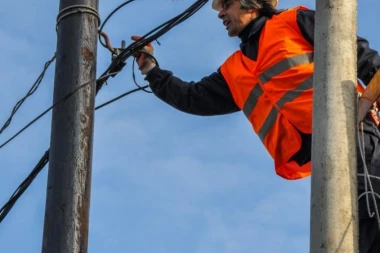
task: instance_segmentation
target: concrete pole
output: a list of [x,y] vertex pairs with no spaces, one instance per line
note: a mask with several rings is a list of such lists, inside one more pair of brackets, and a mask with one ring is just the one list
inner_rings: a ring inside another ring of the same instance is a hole
[[356,160],[356,82],[357,75],[356,70],[357,55],[356,38],[356,0],[317,0],[316,7],[314,91],[313,112],[312,170],[311,195],[311,220],[310,253],[354,253],[358,252],[358,224],[357,201]]
[[[54,103],[74,90],[81,84],[90,83],[75,93],[65,101],[53,109],[49,167],[42,253],[86,253],[88,246],[89,212],[90,200],[93,135],[94,100],[95,94],[98,20],[94,13],[79,12],[77,8],[72,8],[71,14],[62,19],[58,26],[54,97]],[[60,0],[60,10],[76,5],[83,5],[98,9],[98,0]],[[85,8],[81,10],[89,10]]]

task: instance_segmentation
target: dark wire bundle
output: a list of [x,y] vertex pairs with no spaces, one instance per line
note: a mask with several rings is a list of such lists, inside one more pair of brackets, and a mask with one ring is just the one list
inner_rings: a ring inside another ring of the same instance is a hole
[[34,94],[34,93],[39,87],[44,77],[47,70],[52,62],[54,62],[55,58],[55,54],[50,60],[45,63],[44,68],[42,72],[39,76],[35,82],[24,97],[17,102],[12,111],[9,117],[0,130],[0,134],[9,126],[14,116],[25,101],[27,98]]
[[[190,17],[207,3],[209,0],[198,0],[191,6],[182,13],[157,27],[143,36],[137,41],[133,43],[125,49],[114,59],[110,65],[97,81],[96,92],[97,93],[108,78],[114,74],[113,71],[119,65],[132,55],[140,50],[145,46],[154,41],[177,25],[181,23]],[[28,176],[20,185],[12,195],[5,205],[0,210],[0,224],[17,201],[30,185],[38,174],[39,174],[49,161],[49,150],[44,153],[44,154],[33,170]],[[149,86],[144,86],[127,92],[103,104],[96,107],[95,110],[103,107],[123,97],[140,90],[144,90]],[[135,0],[129,0],[117,7],[106,19],[100,29],[100,32],[106,23],[113,14],[121,8],[129,3],[133,2]],[[38,118],[38,119],[44,115],[58,104],[64,101],[78,90],[78,89],[65,96],[65,99],[56,103],[41,115]],[[27,125],[29,126],[37,120],[33,120],[33,121]],[[86,84],[82,84],[79,88],[83,88]],[[106,45],[100,40],[101,44],[106,47]],[[25,126],[22,131],[26,129]],[[11,140],[2,145],[3,146]]]
[[46,151],[40,160],[32,171],[28,176],[20,185],[15,191],[10,198],[6,203],[0,210],[0,224],[6,216],[20,197],[30,185],[33,181],[37,175],[38,175],[48,162],[49,158],[49,151]]
[[[143,36],[137,41],[131,44],[126,48],[115,58],[113,62],[105,72],[106,74],[115,67],[120,61],[124,61],[131,56],[136,52],[142,49],[143,47],[156,40],[164,34],[171,30],[172,28],[186,20],[190,17],[205,5],[209,0],[198,0],[186,10],[180,14],[162,24],[149,32]],[[106,23],[107,19],[106,19],[101,28],[102,29]],[[129,3],[135,0],[131,0],[127,3]],[[121,8],[120,6],[117,8]]]
[[[17,201],[25,191],[28,188],[35,178],[42,170],[45,167],[49,160],[49,150],[47,150],[41,158],[37,164],[31,172],[27,177],[14,192],[10,198],[7,202],[0,210],[0,223],[1,223]],[[97,106],[95,109],[96,110],[100,109],[124,97],[140,90],[142,90],[148,87],[149,86],[145,86],[143,87],[131,90],[125,93],[120,95],[115,98],[108,101],[102,104]]]

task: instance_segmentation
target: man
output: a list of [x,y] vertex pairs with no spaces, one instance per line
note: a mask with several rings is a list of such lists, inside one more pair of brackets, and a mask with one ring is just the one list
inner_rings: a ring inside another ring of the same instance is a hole
[[[218,15],[231,38],[237,36],[241,39],[240,50],[231,55],[217,71],[197,82],[185,82],[174,76],[168,71],[160,69],[147,54],[139,53],[135,55],[140,70],[146,77],[154,94],[167,103],[181,111],[198,115],[217,115],[226,114],[242,110],[274,160],[275,170],[278,175],[287,179],[297,179],[306,177],[311,174],[312,84],[313,77],[314,12],[302,6],[282,11],[276,11],[277,0],[213,0],[213,9],[220,11]],[[374,211],[374,204],[371,200],[369,210],[366,205],[366,198],[361,195],[365,192],[364,176],[358,176],[359,210],[359,245],[361,253],[380,253],[380,233],[376,217],[370,217]],[[380,177],[380,134],[375,121],[367,117],[364,122],[366,162],[371,175]],[[357,40],[358,52],[358,77],[366,86],[380,67],[380,55],[370,48],[368,42],[359,36]],[[374,191],[380,194],[380,180],[373,179]],[[358,174],[363,174],[363,162],[358,158]],[[145,47],[146,52],[153,54],[153,49],[151,45]],[[132,40],[140,38],[133,35]]]

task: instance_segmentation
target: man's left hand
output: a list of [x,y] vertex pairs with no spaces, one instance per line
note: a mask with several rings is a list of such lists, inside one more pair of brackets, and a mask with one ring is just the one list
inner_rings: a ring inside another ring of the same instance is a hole
[[378,102],[378,105],[380,105],[380,75],[380,69],[379,69],[374,76],[370,82],[367,86],[359,100],[359,107],[358,111],[359,117],[359,122],[361,122],[364,118],[367,113],[376,101]]

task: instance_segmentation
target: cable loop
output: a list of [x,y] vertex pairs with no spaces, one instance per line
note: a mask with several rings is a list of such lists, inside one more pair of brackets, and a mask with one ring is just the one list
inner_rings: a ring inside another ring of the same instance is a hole
[[[363,174],[358,174],[358,176],[364,176],[364,182],[365,192],[358,196],[358,201],[359,201],[361,197],[365,196],[366,203],[368,215],[371,218],[376,217],[378,225],[378,229],[380,230],[380,215],[377,203],[377,201],[376,197],[380,199],[380,195],[374,191],[372,183],[371,178],[377,178],[376,176],[370,175],[367,166],[365,157],[365,149],[364,130],[364,126],[363,121],[361,121],[357,130],[357,134],[360,158],[362,159],[363,165]],[[370,200],[369,197],[373,197],[370,199],[373,201],[375,212],[372,211],[369,204]],[[358,106],[359,99],[359,95],[357,98],[357,104]]]
[[58,26],[61,21],[68,16],[79,13],[86,13],[94,15],[98,20],[98,27],[99,27],[101,23],[101,19],[97,9],[94,8],[89,6],[83,5],[72,5],[61,10],[58,15],[57,17],[56,26],[56,31],[58,30]]

